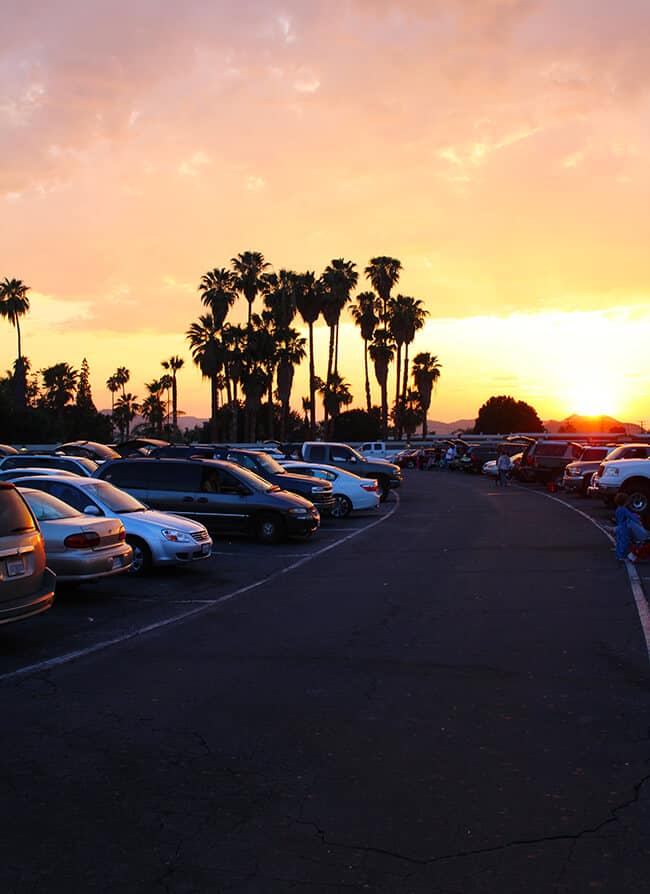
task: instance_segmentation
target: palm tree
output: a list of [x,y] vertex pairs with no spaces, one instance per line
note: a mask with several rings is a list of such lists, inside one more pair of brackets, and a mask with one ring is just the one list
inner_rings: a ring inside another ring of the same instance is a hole
[[376,377],[381,390],[381,405],[382,435],[385,441],[388,433],[388,407],[387,384],[389,366],[394,356],[394,351],[390,336],[386,329],[380,329],[375,332],[373,341],[369,347],[369,353],[374,365]]
[[262,275],[262,279],[264,295],[264,305],[272,314],[274,322],[279,329],[287,329],[295,317],[297,306],[297,297],[301,282],[300,275],[292,271],[281,269],[278,274],[272,273]]
[[27,372],[22,354],[20,326],[20,318],[26,314],[30,307],[29,298],[27,294],[29,287],[20,280],[5,278],[0,284],[0,316],[6,318],[16,328],[17,336],[17,361],[14,367],[14,389],[16,405],[24,408],[26,398],[26,378]]
[[330,382],[321,382],[318,390],[321,394],[323,398],[323,402],[326,415],[332,421],[327,423],[328,435],[332,429],[339,414],[342,405],[349,405],[353,399],[350,389],[349,383],[345,382],[339,374],[334,372],[331,377]]
[[[167,370],[170,370],[172,379],[172,431],[177,432],[177,417],[178,413],[177,400],[177,373],[184,365],[184,359],[179,356],[175,355],[166,360],[161,362],[162,367]],[[213,311],[213,318],[216,322],[215,316]]]
[[365,274],[382,303],[382,318],[385,322],[391,291],[398,281],[402,266],[400,261],[396,259],[384,256],[379,256],[371,259],[369,264],[365,269]]
[[422,409],[418,392],[412,389],[407,389],[406,394],[402,395],[396,403],[392,416],[395,425],[399,433],[404,429],[408,441],[412,437],[418,425],[423,422],[424,414]]
[[404,330],[405,336],[404,340],[405,348],[404,366],[402,378],[403,386],[402,396],[405,397],[407,389],[409,359],[408,354],[409,350],[409,346],[413,343],[416,333],[424,327],[426,318],[430,312],[422,306],[421,300],[405,296],[404,298],[405,324]]
[[171,397],[171,392],[173,381],[173,377],[168,373],[164,373],[159,380],[162,391],[163,389],[166,393],[166,400],[165,427],[167,436],[171,437],[170,414],[172,404]]
[[225,349],[220,333],[220,329],[211,313],[200,316],[198,321],[191,324],[185,335],[189,342],[193,361],[200,370],[203,378],[209,379],[211,388],[210,436],[212,440],[217,441],[217,414],[218,404],[217,375],[223,370]]
[[362,292],[357,297],[357,304],[350,305],[350,311],[355,323],[360,329],[362,338],[364,342],[364,363],[367,412],[370,413],[372,408],[368,364],[368,344],[372,339],[379,319],[376,313],[376,296],[371,292]]
[[413,358],[412,375],[418,393],[421,406],[424,414],[422,432],[423,439],[427,438],[427,415],[431,401],[432,391],[440,376],[442,364],[438,361],[438,357],[427,352],[420,352]]
[[137,402],[137,397],[131,393],[124,392],[118,399],[115,406],[115,413],[120,431],[121,440],[128,439],[130,434],[130,424],[133,419],[139,410],[139,406]]
[[202,293],[201,301],[211,312],[218,329],[222,326],[230,309],[236,301],[236,290],[237,286],[235,273],[224,268],[219,269],[215,268],[202,276],[198,289]]
[[356,286],[358,279],[358,273],[353,269],[356,265],[352,262],[334,258],[325,269],[321,278],[324,288],[322,313],[330,329],[330,339],[328,357],[327,383],[331,380],[333,374],[338,374],[338,330],[341,311],[350,300],[350,293]]
[[277,382],[278,397],[282,405],[281,440],[286,441],[287,422],[289,414],[289,405],[295,368],[306,357],[305,346],[306,340],[293,328],[278,331],[280,342],[278,353]]
[[162,429],[166,408],[165,403],[161,397],[161,393],[164,389],[164,384],[161,378],[145,384],[148,394],[140,406],[139,410],[142,416],[148,420],[153,435],[158,435],[162,434]]
[[263,288],[262,274],[270,265],[266,262],[262,253],[258,252],[246,251],[231,259],[232,264],[235,275],[235,286],[244,296],[248,303],[248,330],[251,326],[252,306],[258,294]]
[[118,384],[118,386],[122,388],[122,396],[125,397],[125,386],[130,379],[130,371],[125,367],[119,367],[114,374],[115,379]]
[[303,320],[307,324],[309,333],[309,403],[310,421],[309,425],[310,437],[314,438],[315,430],[315,394],[316,390],[314,360],[314,350],[313,327],[321,312],[323,303],[323,287],[321,282],[317,280],[314,273],[308,271],[300,276],[296,296],[297,309]]
[[79,373],[67,363],[58,363],[41,370],[43,386],[46,390],[44,396],[44,403],[49,407],[57,411],[58,416],[62,414],[63,408],[72,401],[76,390]]

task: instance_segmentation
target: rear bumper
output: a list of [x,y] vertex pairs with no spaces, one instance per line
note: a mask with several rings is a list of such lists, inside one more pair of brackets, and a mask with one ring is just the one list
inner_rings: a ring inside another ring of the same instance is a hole
[[54,600],[54,592],[56,575],[47,567],[43,574],[40,586],[37,591],[14,600],[8,600],[0,602],[0,624],[4,624],[22,620],[41,613],[51,608]]

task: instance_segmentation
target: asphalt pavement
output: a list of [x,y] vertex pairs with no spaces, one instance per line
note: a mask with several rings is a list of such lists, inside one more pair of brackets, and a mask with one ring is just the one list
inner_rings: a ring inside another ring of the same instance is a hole
[[[0,703],[3,723],[3,890],[15,894],[62,891],[239,894],[369,891],[379,894],[647,892],[650,662],[637,607],[624,566],[616,562],[605,535],[586,516],[529,488],[500,489],[485,479],[439,471],[408,473],[398,499],[383,505],[381,516],[323,529],[321,539],[265,551],[247,542],[220,543],[208,569],[152,578],[144,587],[125,580],[123,594],[94,592],[91,603],[72,600],[60,616],[1,633]],[[46,625],[60,640],[45,639]]]

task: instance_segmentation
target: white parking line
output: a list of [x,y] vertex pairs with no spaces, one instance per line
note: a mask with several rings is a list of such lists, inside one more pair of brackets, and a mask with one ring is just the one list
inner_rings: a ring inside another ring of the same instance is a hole
[[[650,661],[650,610],[635,564],[626,559],[625,564],[632,592],[636,606],[646,646],[646,651]],[[581,516],[598,528],[607,538],[611,543],[615,543],[615,538],[606,527],[583,511],[560,499],[549,494],[536,491],[528,491],[558,503]],[[520,490],[527,490],[516,485],[512,485]]]
[[52,669],[147,634],[197,616],[218,605],[232,600],[292,571],[382,523],[392,516],[399,507],[399,496],[395,493],[396,505],[391,510],[367,526],[353,531],[336,541],[306,556],[301,557],[291,564],[268,575],[254,582],[208,602],[202,603],[197,607],[176,616],[150,624],[113,638],[57,657],[33,664],[5,674],[0,675],[0,683]]

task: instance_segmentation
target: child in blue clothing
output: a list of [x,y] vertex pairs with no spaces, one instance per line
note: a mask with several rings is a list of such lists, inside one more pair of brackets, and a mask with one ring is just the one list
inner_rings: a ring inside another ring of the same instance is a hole
[[620,492],[615,498],[616,509],[615,516],[616,526],[615,530],[616,538],[616,558],[620,560],[627,558],[631,561],[637,560],[635,554],[628,551],[632,542],[643,543],[650,539],[650,533],[643,526],[640,521],[640,517],[627,508],[628,496]]

